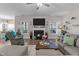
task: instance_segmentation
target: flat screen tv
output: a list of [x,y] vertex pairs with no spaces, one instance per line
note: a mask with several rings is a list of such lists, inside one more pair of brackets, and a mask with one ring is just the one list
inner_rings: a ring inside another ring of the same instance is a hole
[[45,26],[45,18],[34,18],[33,21],[33,25],[36,26]]

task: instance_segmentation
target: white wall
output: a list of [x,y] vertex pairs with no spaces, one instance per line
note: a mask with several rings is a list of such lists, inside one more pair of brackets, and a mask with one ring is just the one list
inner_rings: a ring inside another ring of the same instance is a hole
[[[51,23],[56,22],[61,23],[63,19],[61,18],[63,17],[58,16],[52,17],[54,16],[16,16],[15,19],[15,29],[17,30],[19,27],[21,30],[22,21],[28,22],[28,31],[25,35],[28,39],[29,37],[30,30],[31,32],[33,29],[33,24],[32,26],[33,22],[33,18],[45,18],[46,20],[46,22],[45,31],[48,32],[49,39],[52,39],[53,38],[52,34],[49,30],[49,27]],[[40,27],[39,30],[41,29]],[[42,27],[42,29],[43,29],[43,28]]]
[[[79,34],[79,26],[73,26],[75,25],[79,25],[79,10],[74,10],[76,11],[72,11],[68,14],[63,17],[64,22],[63,20],[64,25],[65,23],[64,24],[65,21],[69,21],[70,23],[71,24],[66,24],[67,25],[69,29],[68,32],[70,32],[72,34]],[[76,17],[76,19],[71,20],[71,17]]]

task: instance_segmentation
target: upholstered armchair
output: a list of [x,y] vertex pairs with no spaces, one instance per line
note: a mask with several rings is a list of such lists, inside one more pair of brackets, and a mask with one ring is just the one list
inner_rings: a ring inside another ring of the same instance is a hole
[[11,32],[7,32],[6,35],[9,40],[10,40],[12,46],[13,45],[24,45],[24,41],[23,36],[21,36],[17,37],[17,36],[14,38]]

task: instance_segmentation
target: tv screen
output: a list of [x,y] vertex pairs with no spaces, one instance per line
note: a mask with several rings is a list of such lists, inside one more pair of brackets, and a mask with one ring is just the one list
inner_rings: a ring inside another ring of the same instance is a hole
[[35,25],[41,26],[45,26],[45,18],[34,18],[33,21],[33,25],[34,25],[37,26]]

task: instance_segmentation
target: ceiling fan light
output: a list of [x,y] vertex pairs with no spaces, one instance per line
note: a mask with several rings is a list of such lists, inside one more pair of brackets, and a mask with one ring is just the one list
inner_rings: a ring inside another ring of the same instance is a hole
[[37,3],[38,8],[40,6],[42,6],[42,3]]

